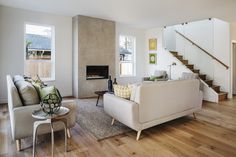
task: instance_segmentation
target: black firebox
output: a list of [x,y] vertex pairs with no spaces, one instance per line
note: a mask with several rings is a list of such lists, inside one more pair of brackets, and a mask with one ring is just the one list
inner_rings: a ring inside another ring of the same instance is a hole
[[87,66],[86,67],[86,80],[90,80],[103,79],[108,79],[109,73],[109,66],[105,65],[101,66],[103,65],[89,65]]

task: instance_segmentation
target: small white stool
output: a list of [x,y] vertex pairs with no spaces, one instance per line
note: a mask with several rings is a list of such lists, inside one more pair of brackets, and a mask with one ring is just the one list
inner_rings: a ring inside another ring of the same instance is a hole
[[70,113],[69,112],[70,110],[68,108],[64,107],[60,107],[60,110],[54,114],[53,115],[49,115],[45,113],[41,110],[36,111],[32,113],[32,117],[39,120],[34,122],[33,131],[33,157],[35,157],[36,142],[37,138],[37,130],[40,125],[45,124],[49,124],[51,129],[51,146],[52,144],[51,151],[51,156],[53,157],[54,155],[54,134],[53,123],[58,121],[62,122],[64,126],[65,138],[65,152],[67,152],[67,118],[66,120],[65,116]]

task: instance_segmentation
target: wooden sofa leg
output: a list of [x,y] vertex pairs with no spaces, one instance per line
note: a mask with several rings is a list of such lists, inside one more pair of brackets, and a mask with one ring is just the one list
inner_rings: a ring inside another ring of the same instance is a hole
[[112,120],[111,125],[113,125],[115,121],[115,119],[113,117]]
[[70,138],[71,138],[71,134],[69,129],[67,127],[67,137]]
[[194,119],[196,119],[196,115],[193,111],[193,115]]
[[17,151],[20,151],[21,149],[21,140],[19,139],[20,140],[16,140],[16,147]]
[[141,131],[138,131],[137,134],[136,140],[138,141],[140,137],[141,133]]

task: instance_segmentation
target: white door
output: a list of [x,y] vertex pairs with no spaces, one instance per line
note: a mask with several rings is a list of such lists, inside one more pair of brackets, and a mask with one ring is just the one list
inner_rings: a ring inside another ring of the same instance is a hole
[[236,43],[233,43],[233,94],[236,95]]

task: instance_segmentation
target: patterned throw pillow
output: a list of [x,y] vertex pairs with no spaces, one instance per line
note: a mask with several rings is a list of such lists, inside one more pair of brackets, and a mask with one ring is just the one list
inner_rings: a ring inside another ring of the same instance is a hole
[[61,95],[58,89],[54,86],[46,86],[48,87],[44,87],[39,89],[41,101],[45,100],[43,99],[48,99],[50,94],[54,96],[54,98],[53,96],[54,102],[59,103],[61,103],[62,99]]
[[117,96],[121,97],[125,99],[130,99],[131,93],[131,88],[129,86],[121,85],[113,85],[114,90],[114,94]]
[[37,74],[36,78],[32,79],[31,82],[37,91],[41,101],[42,101],[51,94],[56,96],[55,99],[56,99],[55,101],[59,103],[62,101],[62,97],[58,89],[54,86],[48,86],[42,81],[38,75]]

